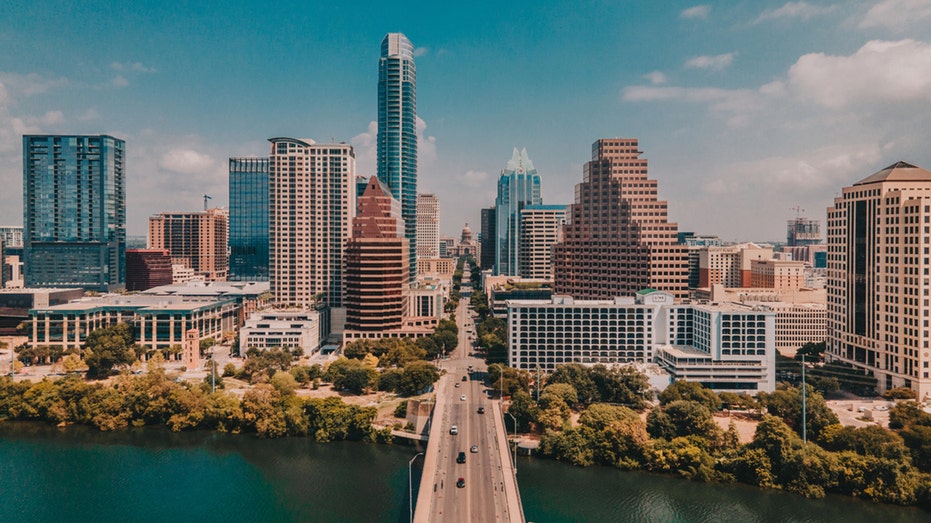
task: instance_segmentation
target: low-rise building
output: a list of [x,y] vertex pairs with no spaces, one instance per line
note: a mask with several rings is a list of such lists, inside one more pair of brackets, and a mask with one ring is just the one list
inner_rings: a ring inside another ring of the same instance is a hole
[[775,312],[762,307],[737,304],[709,304],[675,303],[672,294],[645,289],[634,298],[620,297],[610,300],[576,300],[563,296],[555,296],[550,300],[511,300],[507,302],[509,364],[515,368],[553,372],[559,364],[571,363],[608,365],[657,362],[674,378],[698,381],[713,389],[743,392],[772,391],[775,387]]
[[195,300],[180,296],[156,295],[111,295],[89,297],[59,305],[35,308],[29,311],[30,320],[29,343],[32,347],[57,345],[64,349],[81,348],[90,332],[122,322],[128,323],[133,326],[136,343],[151,349],[163,349],[182,344],[188,331],[196,328],[201,340],[209,338],[220,339],[227,332],[234,331],[239,309],[233,298]]
[[255,313],[247,320],[245,325],[240,332],[240,352],[244,354],[247,349],[254,348],[260,350],[266,350],[271,348],[302,349],[306,356],[319,350],[321,343],[320,312],[312,310],[290,311],[269,310]]

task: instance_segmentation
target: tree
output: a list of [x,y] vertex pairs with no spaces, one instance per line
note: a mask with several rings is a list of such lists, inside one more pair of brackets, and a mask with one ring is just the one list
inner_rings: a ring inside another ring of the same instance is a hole
[[801,361],[803,356],[806,362],[812,363],[821,361],[826,350],[826,342],[812,343],[814,342],[808,342],[798,349],[795,356],[796,360]]
[[698,436],[713,445],[717,445],[721,438],[723,432],[714,420],[711,412],[706,405],[694,401],[678,400],[670,403],[662,408],[651,411],[647,418],[647,430],[652,437],[671,440],[677,437],[690,436]]
[[572,385],[564,383],[555,383],[549,385],[543,390],[543,395],[551,394],[559,398],[566,404],[571,407],[578,403],[578,393]]
[[[802,404],[801,389],[793,387],[788,387],[777,390],[770,394],[762,393],[758,394],[758,399],[763,407],[771,414],[781,417],[787,425],[798,433],[802,434]],[[825,402],[823,396],[815,391],[811,386],[807,386],[806,401],[806,424],[808,437],[819,442],[823,430],[830,425],[839,423],[838,419]]]
[[398,390],[402,395],[410,396],[420,393],[439,379],[439,374],[437,370],[430,362],[420,360],[407,363],[404,368],[399,385]]
[[270,378],[270,384],[283,396],[293,395],[299,385],[297,381],[290,372],[282,371],[278,371]]
[[565,383],[573,386],[577,392],[579,402],[584,405],[588,405],[595,401],[600,401],[600,393],[591,375],[591,371],[577,362],[558,366],[554,372],[547,379],[547,384],[561,383]]
[[712,412],[716,411],[721,405],[721,401],[717,395],[711,390],[704,387],[700,383],[680,380],[670,385],[662,392],[658,396],[661,404],[665,405],[675,401],[684,400],[698,402],[705,406]]
[[112,326],[92,331],[87,337],[84,348],[85,352],[85,362],[88,367],[88,377],[98,378],[107,377],[115,366],[128,366],[137,358],[132,348],[134,340],[131,327],[125,323],[119,323]]
[[591,405],[579,416],[579,424],[590,427],[598,431],[603,431],[615,422],[626,421],[630,421],[634,419],[641,420],[636,412],[626,407],[610,405],[602,403],[596,403]]

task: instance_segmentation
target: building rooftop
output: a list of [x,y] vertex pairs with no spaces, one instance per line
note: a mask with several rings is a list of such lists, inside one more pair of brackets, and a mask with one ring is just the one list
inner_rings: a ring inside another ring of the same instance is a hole
[[931,172],[924,169],[903,161],[900,161],[885,168],[854,184],[854,186],[880,182],[895,181],[901,182],[912,181],[922,181],[926,182],[931,181]]

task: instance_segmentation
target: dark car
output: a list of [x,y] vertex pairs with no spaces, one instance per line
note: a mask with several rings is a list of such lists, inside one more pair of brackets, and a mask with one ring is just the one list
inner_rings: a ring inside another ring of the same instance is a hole
[[485,408],[483,407],[479,407],[477,411],[480,414],[484,414],[485,412]]
[[457,482],[456,485],[459,488],[464,488],[465,484],[465,481],[463,477],[459,477]]
[[461,382],[462,381],[467,381],[467,376],[462,376]]
[[459,464],[465,463],[466,459],[466,453],[464,452],[459,452],[457,459],[456,458],[457,463],[461,463]]

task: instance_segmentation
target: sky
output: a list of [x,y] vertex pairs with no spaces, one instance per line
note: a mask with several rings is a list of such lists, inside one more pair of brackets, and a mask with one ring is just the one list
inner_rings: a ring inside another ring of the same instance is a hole
[[526,148],[541,177],[544,204],[571,204],[594,141],[606,137],[636,138],[678,230],[716,235],[730,241],[779,241],[785,238],[785,221],[799,214],[821,220],[841,189],[901,159],[931,170],[931,0],[657,2],[652,0],[467,2],[391,2],[95,1],[4,0],[0,15],[0,225],[22,225],[22,134],[110,134],[126,141],[127,228],[130,235],[145,235],[148,216],[161,212],[201,210],[205,193],[217,207],[228,205],[228,157],[268,155],[268,138],[283,136],[352,143],[360,176],[375,175],[377,68],[381,40],[387,32],[404,32],[416,47],[419,150],[418,190],[440,196],[442,234],[457,236],[465,224],[480,230],[480,209],[493,205],[497,179],[515,147]]

